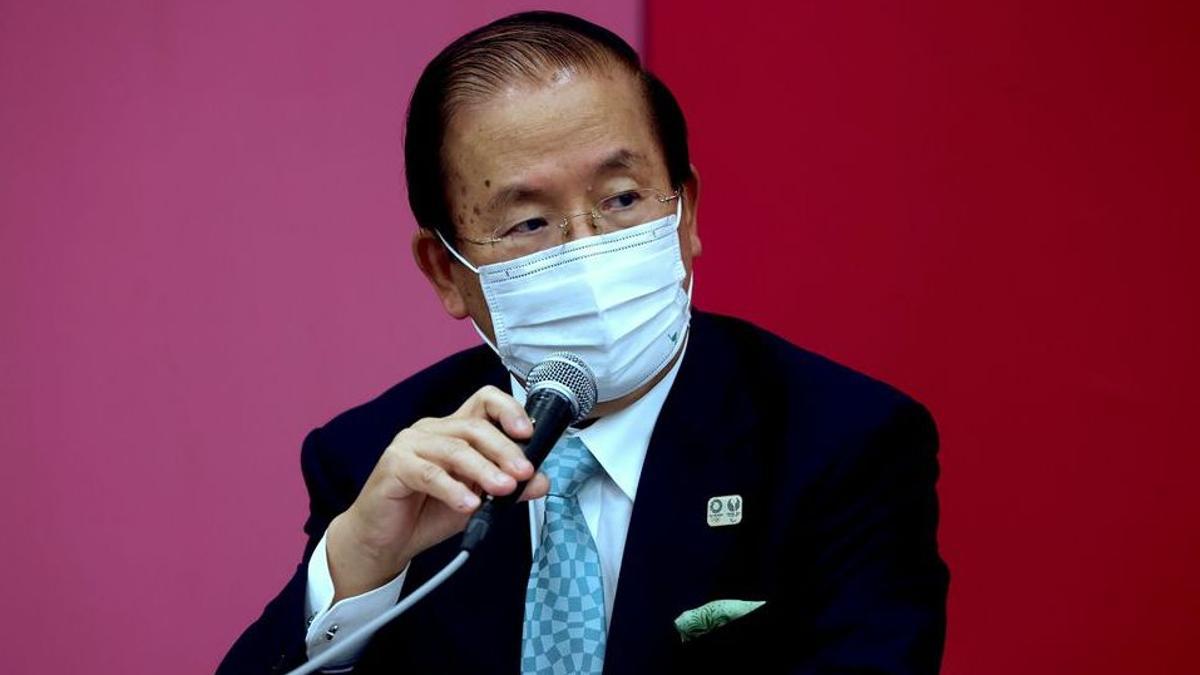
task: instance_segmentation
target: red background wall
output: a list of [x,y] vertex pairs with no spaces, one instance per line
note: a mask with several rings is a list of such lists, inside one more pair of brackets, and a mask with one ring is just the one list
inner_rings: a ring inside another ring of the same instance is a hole
[[677,93],[690,120],[695,159],[704,181],[699,220],[704,247],[696,288],[699,306],[750,318],[803,344],[903,387],[933,409],[942,433],[942,548],[952,569],[947,674],[1200,672],[1195,640],[1200,633],[1200,500],[1195,499],[1197,376],[1200,149],[1200,6],[1192,2],[802,2],[770,4],[649,0],[646,35],[650,63]]

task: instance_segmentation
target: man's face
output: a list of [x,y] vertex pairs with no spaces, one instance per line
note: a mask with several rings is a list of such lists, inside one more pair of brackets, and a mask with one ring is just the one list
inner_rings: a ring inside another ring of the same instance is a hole
[[[548,71],[540,81],[520,81],[484,100],[458,109],[446,130],[445,155],[448,201],[459,240],[453,243],[476,267],[511,258],[503,246],[470,243],[464,239],[488,240],[511,221],[512,213],[549,212],[572,214],[588,212],[598,200],[618,192],[638,188],[653,188],[669,194],[672,190],[666,166],[635,78],[617,67],[604,72]],[[414,252],[449,313],[459,319],[468,315],[494,340],[491,318],[476,275],[456,263],[423,231],[414,240]],[[689,282],[693,255],[699,255],[700,244],[695,232],[696,181],[691,181],[684,187],[683,217],[678,231]],[[569,239],[594,235],[589,217],[572,218],[566,234]]]

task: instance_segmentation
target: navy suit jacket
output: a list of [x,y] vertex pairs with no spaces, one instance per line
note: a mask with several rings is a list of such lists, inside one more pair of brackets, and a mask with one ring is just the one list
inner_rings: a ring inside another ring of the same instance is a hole
[[[684,360],[654,429],[643,468],[625,546],[605,656],[605,673],[747,672],[916,674],[938,672],[943,646],[948,572],[937,551],[937,433],[924,407],[889,386],[805,351],[743,321],[695,312]],[[330,521],[351,504],[383,451],[399,431],[422,417],[448,415],[482,385],[509,386],[508,374],[490,350],[483,347],[463,351],[402,382],[374,400],[342,414],[307,436],[300,457],[311,500],[305,554],[291,581],[235,643],[218,673],[262,673],[286,670],[305,660],[306,562]],[[512,508],[462,570],[372,639],[355,668],[355,673],[518,673],[525,589],[531,563],[527,504]],[[672,622],[680,613],[718,599],[764,600],[766,605],[699,638],[683,643]],[[404,586],[407,593],[438,571],[457,553],[459,535],[414,558]],[[741,495],[744,519],[737,526],[709,527],[704,513],[710,496]]]

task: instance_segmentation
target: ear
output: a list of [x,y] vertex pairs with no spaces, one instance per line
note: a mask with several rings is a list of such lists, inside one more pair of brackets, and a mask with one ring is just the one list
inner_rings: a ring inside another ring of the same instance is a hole
[[697,217],[700,193],[700,177],[698,171],[694,165],[690,165],[691,177],[685,181],[683,186],[684,202],[682,221],[680,225],[682,237],[689,245],[691,258],[701,255],[702,248],[701,241],[698,234]]
[[446,312],[456,319],[465,318],[468,314],[464,296],[454,278],[454,267],[462,264],[453,258],[436,235],[426,228],[418,228],[412,238],[412,252],[417,265],[437,294]]

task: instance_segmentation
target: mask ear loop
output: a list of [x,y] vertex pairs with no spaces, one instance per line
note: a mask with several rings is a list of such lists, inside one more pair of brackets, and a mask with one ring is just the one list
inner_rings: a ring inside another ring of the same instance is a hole
[[495,343],[490,339],[487,336],[473,318],[471,318],[471,324],[483,342],[497,354],[503,361],[503,357]]
[[[678,199],[675,217],[675,226],[677,230],[682,225],[682,211],[683,195],[681,191]],[[694,265],[689,278],[689,284],[687,293],[689,308],[692,303],[695,277]]]
[[435,234],[447,251],[466,267],[474,273],[478,275],[480,270],[470,262],[453,247],[449,244],[440,231],[435,229]]
[[[472,264],[449,244],[440,231],[435,230],[435,234],[447,251],[457,259],[461,263],[475,274],[479,275],[479,269]],[[485,344],[504,360],[497,345],[488,337],[475,320],[472,317],[470,320],[473,328]]]

